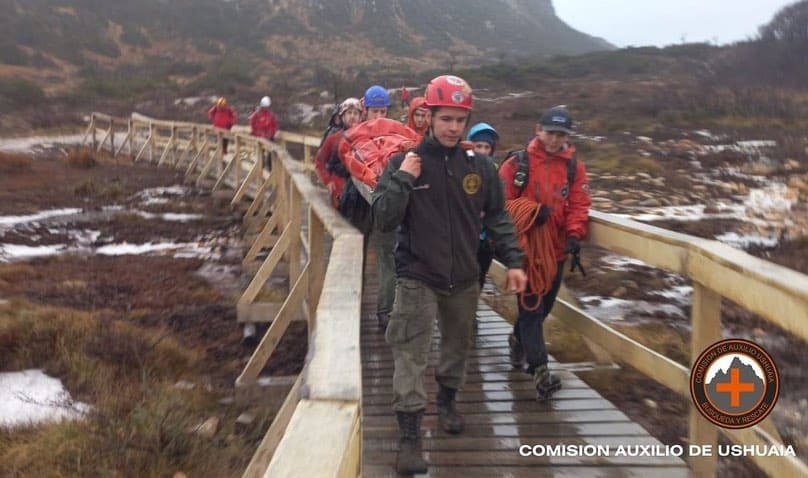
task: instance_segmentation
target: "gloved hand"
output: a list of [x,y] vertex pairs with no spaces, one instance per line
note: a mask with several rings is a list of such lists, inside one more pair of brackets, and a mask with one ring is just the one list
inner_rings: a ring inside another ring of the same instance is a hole
[[564,252],[575,255],[579,254],[581,249],[580,242],[578,238],[573,236],[568,236],[565,246]]
[[539,226],[545,224],[551,213],[550,208],[546,205],[542,204],[537,215],[535,219],[535,224]]

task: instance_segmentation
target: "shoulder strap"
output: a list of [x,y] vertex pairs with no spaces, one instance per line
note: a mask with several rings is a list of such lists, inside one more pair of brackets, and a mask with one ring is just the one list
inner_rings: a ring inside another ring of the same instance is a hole
[[520,189],[521,192],[527,184],[529,171],[528,156],[525,149],[519,150],[510,150],[506,155],[506,160],[514,155],[517,159],[518,163],[518,168],[513,179],[513,185]]
[[[513,180],[513,184],[521,190],[525,187],[528,181],[529,173],[528,155],[524,149],[520,150],[510,151],[506,154],[506,159],[512,156],[516,156],[518,163],[518,168]],[[572,157],[567,163],[567,184],[570,189],[574,183],[577,169],[577,153],[574,153]]]
[[577,153],[574,153],[572,157],[567,164],[567,178],[568,188],[572,188],[573,182],[574,184],[577,168]]

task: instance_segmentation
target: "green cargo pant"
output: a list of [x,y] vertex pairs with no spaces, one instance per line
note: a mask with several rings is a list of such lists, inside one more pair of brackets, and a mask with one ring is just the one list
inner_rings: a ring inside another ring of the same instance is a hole
[[431,347],[434,324],[436,318],[441,335],[439,362],[436,371],[436,379],[443,386],[456,389],[461,388],[464,382],[467,356],[472,343],[472,330],[480,287],[476,281],[464,287],[450,292],[433,289],[421,281],[399,277],[396,282],[395,299],[392,312],[385,336],[387,342],[392,348],[395,366],[393,379],[394,397],[393,407],[395,411],[412,412],[425,409],[427,402],[427,396],[424,385],[424,375]]

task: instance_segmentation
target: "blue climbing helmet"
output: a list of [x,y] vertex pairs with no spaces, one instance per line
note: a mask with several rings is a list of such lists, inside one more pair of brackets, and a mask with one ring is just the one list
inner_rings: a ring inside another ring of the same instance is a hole
[[492,150],[494,150],[499,139],[499,135],[495,128],[493,128],[490,124],[483,122],[473,125],[469,130],[467,136],[467,140],[474,142],[481,141],[489,143],[492,147]]
[[365,108],[388,108],[391,104],[390,96],[385,88],[379,85],[373,85],[365,91],[364,100],[364,104]]

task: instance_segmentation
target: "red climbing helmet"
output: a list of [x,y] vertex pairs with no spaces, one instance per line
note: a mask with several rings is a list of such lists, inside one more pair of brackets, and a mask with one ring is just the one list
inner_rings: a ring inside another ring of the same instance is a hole
[[461,108],[470,111],[472,110],[472,90],[466,81],[459,77],[451,75],[443,75],[432,79],[425,89],[425,105],[429,107],[450,107]]

